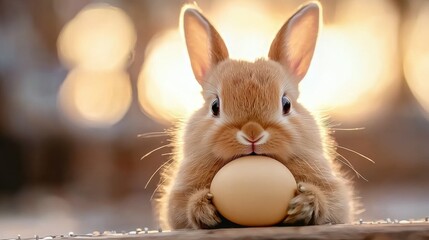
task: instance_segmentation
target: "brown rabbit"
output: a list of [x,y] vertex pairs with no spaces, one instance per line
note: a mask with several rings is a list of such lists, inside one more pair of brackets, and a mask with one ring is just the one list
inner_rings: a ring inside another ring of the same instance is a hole
[[307,72],[314,52],[321,21],[321,6],[312,2],[302,7],[283,25],[272,43],[269,53],[269,60],[259,59],[254,62],[238,61],[229,59],[227,49],[220,35],[199,10],[191,6],[185,6],[182,12],[183,27],[194,76],[202,86],[202,92],[205,102],[178,130],[174,136],[175,149],[172,164],[163,174],[164,186],[158,204],[161,221],[165,227],[176,229],[187,228],[215,228],[223,225],[227,221],[219,215],[211,201],[210,184],[216,172],[227,163],[239,157],[251,154],[265,155],[278,160],[292,172],[298,183],[296,196],[291,200],[284,225],[305,224],[347,223],[352,220],[354,202],[351,188],[334,161],[336,156],[335,143],[317,118],[296,101],[299,95],[298,84]]

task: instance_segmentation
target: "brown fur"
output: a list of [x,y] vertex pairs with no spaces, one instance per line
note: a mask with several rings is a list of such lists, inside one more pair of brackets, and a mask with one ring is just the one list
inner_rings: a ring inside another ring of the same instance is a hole
[[[193,59],[199,74],[204,73],[199,80],[203,89],[202,94],[205,100],[205,104],[177,129],[173,141],[176,147],[172,165],[164,171],[162,193],[158,206],[160,217],[164,227],[176,229],[185,228],[210,228],[218,226],[222,220],[210,200],[209,191],[210,184],[217,171],[229,161],[252,152],[252,148],[237,141],[236,134],[240,130],[254,140],[263,130],[270,134],[267,143],[255,146],[255,153],[269,156],[281,162],[290,169],[298,183],[297,196],[291,200],[285,224],[309,224],[344,223],[352,221],[353,207],[352,192],[348,182],[339,171],[338,167],[333,162],[336,156],[334,143],[319,119],[304,108],[297,100],[299,94],[298,83],[309,66],[302,66],[294,72],[294,66],[302,64],[302,59],[313,54],[315,42],[314,33],[307,38],[300,39],[313,50],[297,45],[305,50],[303,54],[296,54],[285,62],[279,60],[290,50],[281,48],[294,48],[286,43],[280,44],[278,38],[269,53],[280,52],[273,61],[260,59],[254,62],[238,61],[228,59],[227,52],[221,47],[212,46],[208,49],[193,49],[193,52],[221,50],[213,54],[207,54],[208,58],[202,61],[209,64],[198,65],[198,59]],[[293,22],[307,22],[306,14],[315,19],[312,15],[316,11],[319,19],[319,5],[314,4],[301,8],[298,15],[304,17],[304,21],[293,19]],[[202,17],[205,28],[210,33],[203,37],[210,39],[211,45],[217,44],[224,45],[222,40],[218,34],[209,34],[215,29]],[[281,101],[283,94],[288,97],[292,106],[289,114],[283,115]],[[217,96],[220,100],[220,116],[215,118],[211,114],[211,105]],[[295,26],[283,27],[278,36],[298,42],[293,36],[284,29],[291,29],[296,32]],[[194,9],[185,12],[185,17],[195,18],[200,13]],[[184,32],[187,41],[194,36]],[[219,63],[217,59],[226,59]],[[188,44],[188,49],[194,47]],[[303,34],[297,34],[302,38]]]

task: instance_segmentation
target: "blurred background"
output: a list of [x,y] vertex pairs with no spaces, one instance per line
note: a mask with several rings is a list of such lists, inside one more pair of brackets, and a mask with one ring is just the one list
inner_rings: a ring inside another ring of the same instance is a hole
[[[0,5],[0,238],[53,234],[78,233],[108,230],[133,230],[138,227],[157,228],[158,224],[153,216],[151,198],[159,180],[158,174],[144,189],[150,177],[169,157],[168,138],[157,133],[170,128],[176,119],[185,117],[201,104],[200,89],[192,74],[184,43],[178,30],[179,9],[187,1],[130,1],[48,0],[27,1],[21,0],[1,0]],[[301,102],[311,109],[329,114],[333,133],[342,148],[337,149],[367,181],[359,177],[349,167],[343,166],[354,178],[355,187],[366,211],[360,215],[366,220],[423,218],[429,214],[429,26],[429,1],[419,0],[329,1],[321,1],[324,8],[324,26],[310,70],[301,85]],[[277,31],[303,1],[291,0],[255,1],[202,0],[197,2],[224,38],[233,58],[252,60],[267,55],[269,46]],[[138,134],[154,133],[157,137],[139,139]],[[374,165],[357,152],[375,160]]]

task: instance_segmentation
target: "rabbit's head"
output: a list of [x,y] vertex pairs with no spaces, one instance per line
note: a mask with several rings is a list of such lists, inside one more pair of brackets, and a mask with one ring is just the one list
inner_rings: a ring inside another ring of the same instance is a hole
[[188,120],[185,133],[184,149],[191,152],[202,151],[226,162],[238,157],[251,154],[266,155],[282,161],[288,161],[291,157],[308,154],[308,151],[322,150],[322,142],[319,126],[314,118],[297,100],[299,94],[298,85],[307,72],[314,52],[320,24],[321,12],[319,3],[310,3],[300,8],[282,27],[271,44],[267,60],[261,59],[251,62],[233,60],[229,59],[227,48],[220,35],[197,8],[186,6],[182,12],[182,23],[188,51],[195,79],[202,85],[202,94],[205,101],[203,106]]

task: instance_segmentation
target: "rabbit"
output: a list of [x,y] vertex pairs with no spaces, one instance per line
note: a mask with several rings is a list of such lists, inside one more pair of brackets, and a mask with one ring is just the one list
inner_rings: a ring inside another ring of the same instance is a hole
[[220,215],[211,201],[210,184],[217,171],[229,162],[246,155],[262,155],[276,159],[286,166],[293,174],[297,182],[296,196],[290,201],[286,219],[280,225],[311,225],[347,223],[352,221],[355,204],[353,190],[350,181],[335,162],[336,146],[323,121],[304,107],[297,101],[299,94],[298,85],[305,75],[310,65],[321,23],[321,5],[315,1],[302,6],[281,28],[272,42],[267,59],[258,59],[253,62],[234,60],[230,59],[226,46],[220,35],[196,6],[185,5],[182,10],[181,19],[188,52],[194,76],[202,88],[204,104],[174,132],[172,141],[174,145],[172,164],[162,172],[162,184],[157,204],[161,227],[175,229],[204,229],[221,227],[227,220]]

